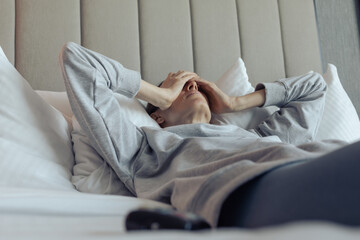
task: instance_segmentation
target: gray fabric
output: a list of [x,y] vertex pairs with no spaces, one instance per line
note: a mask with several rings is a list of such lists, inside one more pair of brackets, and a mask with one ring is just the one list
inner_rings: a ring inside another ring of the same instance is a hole
[[[291,161],[312,158],[339,146],[339,143],[309,143],[297,146],[287,143],[282,143],[277,136],[259,136],[252,130],[248,131],[232,125],[191,124],[175,126],[163,129],[143,127],[137,128],[124,116],[112,92],[120,93],[128,97],[134,97],[139,89],[140,74],[124,68],[120,63],[71,42],[64,47],[60,56],[61,66],[67,91],[74,114],[93,146],[101,156],[113,169],[128,190],[136,196],[171,203],[175,208],[194,212],[204,217],[212,226],[216,224],[221,205],[227,195],[239,186],[266,171]],[[283,139],[298,143],[311,140],[316,130],[321,112],[317,112],[323,107],[326,85],[319,74],[310,74],[297,78],[291,78],[277,83],[261,85],[259,87],[265,86],[267,100],[265,105],[274,104],[281,107],[281,114],[290,119],[280,118],[274,115],[265,120],[267,124],[258,129],[261,133],[276,132],[287,130],[292,139]],[[299,128],[304,133],[304,137],[295,134]],[[299,121],[293,121],[298,118],[294,115],[300,116]],[[277,95],[284,95],[280,99]],[[299,80],[300,84],[295,84]]]
[[[276,106],[282,108],[273,114],[258,125],[255,129],[263,136],[276,135],[284,142],[295,144],[299,144],[313,141],[318,130],[324,107],[324,97],[326,86],[325,82],[319,74],[315,73],[310,73],[296,77],[291,77],[286,79],[282,79],[274,83],[267,83],[259,84],[255,90],[266,88],[266,99],[264,107],[271,106]],[[268,96],[270,92],[271,96]]]
[[360,153],[360,142],[358,142],[327,154],[311,161],[298,162],[277,168],[266,173],[260,176],[234,191],[228,199],[224,202],[219,221],[219,226],[236,226],[244,228],[252,228],[267,227],[297,221],[329,221],[337,223],[355,226],[360,226],[360,209],[359,205],[360,201],[360,177],[359,173],[360,165],[359,157]]

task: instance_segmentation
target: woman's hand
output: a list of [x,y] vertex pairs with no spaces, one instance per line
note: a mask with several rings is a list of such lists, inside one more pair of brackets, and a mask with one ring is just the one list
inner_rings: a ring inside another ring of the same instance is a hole
[[200,90],[206,94],[208,98],[211,111],[217,114],[240,111],[254,107],[258,107],[262,106],[265,102],[266,98],[265,89],[261,89],[243,96],[229,96],[217,87],[215,83],[206,81],[206,80],[199,78],[197,81]]
[[198,79],[198,75],[192,72],[183,71],[179,71],[176,73],[169,73],[167,77],[164,81],[160,87],[155,86],[141,79],[140,89],[136,96],[138,98],[148,102],[157,107],[163,110],[168,109],[176,99],[179,95],[183,88],[186,83],[187,82],[192,79]]
[[217,114],[231,112],[233,111],[233,107],[232,105],[233,101],[233,97],[231,97],[226,94],[221,90],[219,89],[215,83],[207,81],[199,77],[196,81],[198,85],[199,89],[199,91],[203,92],[207,97],[209,102],[209,104],[211,111]]
[[158,107],[163,110],[169,108],[179,95],[182,90],[184,86],[189,80],[194,79],[198,79],[198,75],[196,73],[184,71],[179,71],[176,73],[169,73],[167,77],[161,85],[159,91],[161,94],[163,101],[162,102]]

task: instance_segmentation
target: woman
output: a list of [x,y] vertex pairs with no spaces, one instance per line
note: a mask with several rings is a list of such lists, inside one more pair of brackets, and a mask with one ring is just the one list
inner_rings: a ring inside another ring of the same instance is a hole
[[[346,144],[337,140],[312,144],[322,114],[326,85],[320,74],[314,73],[258,85],[254,93],[245,96],[229,97],[213,84],[206,81],[194,73],[182,71],[170,74],[159,88],[142,80],[139,73],[125,68],[119,63],[102,55],[73,43],[67,43],[59,56],[66,88],[74,114],[94,149],[109,164],[123,184],[123,194],[170,203],[179,210],[191,211],[205,218],[213,227],[220,226],[259,227],[295,220],[310,219],[332,220],[348,224],[360,224],[357,204],[342,206],[340,196],[332,193],[340,190],[353,196],[353,189],[360,187],[360,180],[356,173],[360,163],[354,159],[357,149],[356,145],[344,148],[325,156],[323,155]],[[275,105],[281,109],[258,125],[255,129],[247,130],[230,125],[221,126],[209,124],[212,111],[218,113],[237,111],[253,107]],[[122,110],[114,96],[114,92],[148,101],[153,106],[150,115],[163,129],[134,126]],[[325,191],[314,201],[306,201],[298,196],[314,198],[319,191]],[[328,179],[344,166],[344,171],[339,178]],[[330,197],[335,197],[331,205],[324,207],[324,202]],[[347,157],[339,162],[338,155],[345,151]],[[360,201],[360,194],[356,194],[355,201]],[[298,211],[293,211],[296,204]],[[343,215],[349,216],[345,221]],[[355,179],[349,181],[348,176]]]

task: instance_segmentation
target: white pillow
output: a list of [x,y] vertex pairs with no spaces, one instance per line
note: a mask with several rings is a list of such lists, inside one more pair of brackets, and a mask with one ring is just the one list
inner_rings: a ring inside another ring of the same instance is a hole
[[[135,125],[139,127],[147,126],[161,128],[146,112],[144,107],[139,100],[135,99],[131,99],[120,94],[115,93],[115,96],[121,107],[124,112]],[[61,112],[62,112],[65,117],[71,121],[73,114],[66,92],[41,91],[37,90],[35,91],[48,103],[54,107]]]
[[328,86],[328,90],[326,96],[324,112],[322,120],[315,140],[332,139],[338,139],[350,142],[353,142],[360,139],[360,124],[358,115],[355,108],[345,90],[342,85],[337,72],[337,68],[333,64],[328,64],[327,70],[323,76]]
[[[230,96],[241,96],[253,92],[254,88],[249,81],[245,65],[242,59],[238,58],[234,64],[215,82],[218,87],[225,93]],[[265,108],[260,108],[250,109],[238,112],[221,114],[212,114],[211,123],[220,125],[223,124],[230,124],[235,125],[241,127],[245,129],[249,129],[253,128],[259,124],[263,120],[278,109],[275,107],[267,107]]]
[[102,158],[92,146],[88,138],[82,129],[74,116],[73,117],[73,127],[72,138],[76,164],[74,165],[73,172],[73,176],[71,180],[77,190],[83,192],[101,194],[111,194],[132,196],[133,195],[129,192],[113,170]]
[[61,113],[49,105],[41,98],[36,94],[27,82],[17,71],[7,59],[0,47],[0,146],[0,167],[1,171],[0,178],[0,186],[13,187],[21,187],[49,189],[66,190],[76,191],[70,180],[72,174],[72,169],[74,161],[70,136],[71,127]]
[[232,66],[218,79],[215,83],[223,92],[230,96],[241,96],[250,93],[254,91],[254,88],[249,81],[245,65],[242,59],[238,58]]
[[[79,191],[84,192],[102,194],[132,195],[126,188],[124,184],[121,182],[112,169],[101,157],[91,145],[89,139],[81,128],[75,117],[73,117],[73,131],[72,133],[73,147],[75,155],[75,164],[73,170],[73,176],[71,180]],[[135,126],[142,127],[146,126],[149,127],[160,128],[160,126],[149,116],[144,107],[137,99],[131,99],[120,94],[114,94],[119,103],[122,111]]]
[[36,93],[41,97],[49,104],[56,108],[59,111],[67,118],[71,119],[73,115],[67,94],[66,92],[42,91],[44,90],[35,90]]
[[[323,117],[319,127],[318,133],[315,140],[336,139],[352,142],[360,139],[360,124],[358,115],[351,101],[343,87],[338,76],[336,67],[330,63],[326,72],[323,76],[328,86],[328,90],[326,95],[325,106]],[[254,89],[249,82],[244,64],[240,58],[216,83],[219,87],[222,90],[230,96],[240,96],[252,92]],[[266,108],[255,108],[235,113],[229,113],[225,114],[213,115],[212,123],[217,124],[232,124],[246,129],[250,129],[255,127],[268,116],[278,109],[275,107],[268,107]],[[235,86],[232,88],[229,86]]]
[[[66,118],[70,118],[71,125],[73,126],[72,137],[73,143],[73,149],[75,156],[75,164],[73,168],[73,175],[71,180],[78,190],[82,192],[105,194],[130,195],[132,194],[126,190],[111,168],[92,147],[87,137],[81,128],[73,114],[71,108],[66,92],[36,91],[44,100],[63,113]],[[146,126],[148,127],[161,128],[147,113],[144,107],[138,99],[131,99],[120,94],[115,93],[115,97],[121,106],[123,113],[127,115],[130,121],[132,121],[135,126],[142,127]]]
[[154,119],[152,119],[146,111],[144,107],[139,100],[134,98],[132,99],[127,97],[120,94],[115,94],[115,96],[120,105],[122,110],[128,117],[131,122],[135,125],[139,127],[143,127],[145,126],[150,127],[161,128]]

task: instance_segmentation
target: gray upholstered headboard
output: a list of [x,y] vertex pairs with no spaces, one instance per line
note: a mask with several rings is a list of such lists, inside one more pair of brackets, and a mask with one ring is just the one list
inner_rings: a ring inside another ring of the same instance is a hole
[[251,82],[272,81],[287,76],[299,74],[312,70],[322,72],[321,61],[313,0],[100,0],[1,0],[0,15],[0,43],[6,53],[19,71],[30,83],[34,89],[64,91],[61,74],[58,67],[58,53],[63,44],[68,41],[78,42],[84,46],[100,52],[119,61],[129,68],[141,71],[143,79],[155,83],[164,79],[168,72],[180,69],[195,71],[201,76],[212,81],[216,80],[238,57],[242,57],[246,65]]
[[357,109],[358,114],[360,115],[360,30],[360,0],[314,0],[316,8],[318,28],[323,66],[326,67],[327,63],[335,64],[338,70],[338,73],[342,83],[349,96]]

